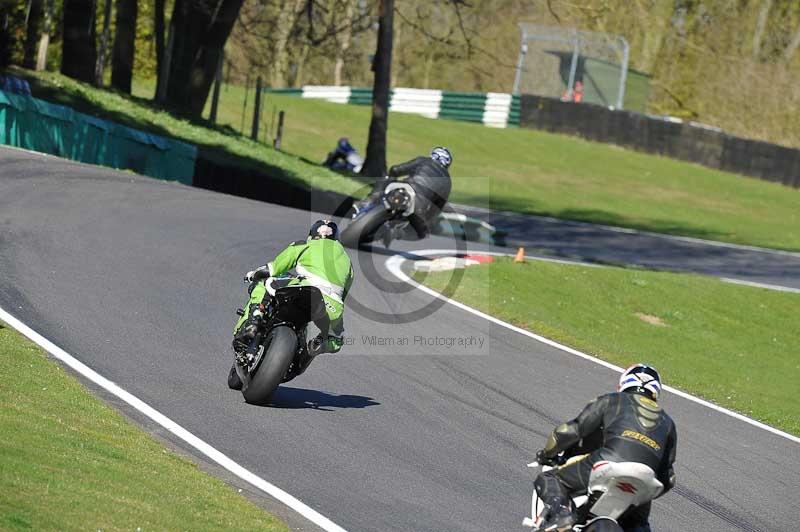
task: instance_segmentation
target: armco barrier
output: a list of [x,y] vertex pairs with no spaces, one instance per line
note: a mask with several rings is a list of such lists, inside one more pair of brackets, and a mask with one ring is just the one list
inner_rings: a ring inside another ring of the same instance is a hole
[[[469,93],[442,91],[430,89],[396,88],[391,90],[389,106],[391,111],[417,114],[431,118],[443,118],[481,123],[494,127],[505,127],[518,124],[519,116],[519,96],[501,93]],[[337,103],[346,103],[358,105],[372,105],[372,89],[341,86],[305,86],[301,88],[277,89],[265,89],[265,91],[278,94],[295,95],[305,98],[323,99]]]
[[210,153],[205,153],[202,148],[197,158],[193,185],[197,187],[238,196],[267,202],[341,217],[352,207],[353,198],[336,192],[311,189],[254,169],[247,169],[227,164]]
[[800,150],[784,147],[769,143],[736,137],[710,126],[668,117],[659,117],[621,110],[615,110],[591,104],[578,104],[532,95],[523,95],[520,101],[519,126],[579,136],[590,140],[614,144],[652,153],[701,164],[710,167],[784,184],[788,186],[800,187]]
[[27,96],[22,96],[0,91],[0,143],[67,158],[82,162],[130,170],[153,177],[178,181],[191,185],[197,151],[196,147],[182,142],[147,133],[77,112],[69,108]]

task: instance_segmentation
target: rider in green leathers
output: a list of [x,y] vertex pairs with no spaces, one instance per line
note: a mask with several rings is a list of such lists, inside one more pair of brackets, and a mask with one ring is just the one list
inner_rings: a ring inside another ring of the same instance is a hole
[[[319,289],[323,297],[328,317],[328,323],[316,323],[321,331],[317,337],[309,342],[309,354],[313,356],[324,352],[335,353],[342,348],[344,327],[343,320],[344,302],[353,281],[353,271],[350,260],[344,248],[338,241],[338,228],[334,222],[327,220],[319,220],[311,227],[307,240],[292,243],[267,264],[247,273],[246,279],[253,283],[246,314],[236,324],[234,335],[234,348],[254,336],[256,328],[251,319],[259,312],[258,308],[266,296],[274,294],[276,289],[291,286],[313,286]],[[297,273],[296,277],[286,275],[292,268]]]

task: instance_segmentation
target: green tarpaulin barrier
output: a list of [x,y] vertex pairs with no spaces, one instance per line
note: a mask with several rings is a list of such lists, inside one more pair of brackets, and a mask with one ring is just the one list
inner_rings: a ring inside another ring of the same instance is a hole
[[31,97],[0,91],[0,144],[13,146],[50,154],[86,163],[132,170],[138,173],[161,179],[176,180],[188,185],[192,184],[197,148],[192,145],[137,130],[95,117],[76,112],[68,107],[57,105]]

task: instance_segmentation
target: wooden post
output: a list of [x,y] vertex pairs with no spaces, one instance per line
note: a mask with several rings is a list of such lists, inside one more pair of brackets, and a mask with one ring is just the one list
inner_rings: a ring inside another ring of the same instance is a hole
[[272,135],[275,130],[275,121],[277,110],[275,106],[273,106],[273,112],[272,112],[270,124],[269,129],[269,135]]
[[282,136],[283,132],[284,118],[285,114],[283,110],[281,110],[278,115],[278,120],[277,133],[274,141],[273,146],[276,150],[280,150],[281,146]]
[[262,85],[262,79],[259,75],[256,82],[255,104],[251,135],[252,140],[257,141],[258,139],[258,132],[259,126],[260,112]]
[[246,110],[249,92],[250,74],[249,71],[246,78],[245,93],[243,104],[243,108],[241,118],[240,133],[243,135],[244,128],[246,116]]
[[212,124],[216,124],[218,109],[218,104],[220,92],[220,86],[222,82],[222,76],[224,57],[224,51],[221,51],[219,58],[216,72],[214,88],[212,96],[212,101],[209,119]]

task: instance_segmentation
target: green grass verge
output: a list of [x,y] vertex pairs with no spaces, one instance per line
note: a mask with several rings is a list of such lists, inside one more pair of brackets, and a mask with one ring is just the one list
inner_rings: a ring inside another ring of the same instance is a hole
[[229,486],[200,470],[192,463],[164,447],[93,396],[80,384],[44,355],[37,347],[0,323],[0,364],[3,368],[3,383],[0,387],[0,486],[0,530],[254,530],[287,531],[286,525],[238,494]]
[[364,186],[357,180],[341,175],[289,153],[275,150],[270,146],[254,141],[229,127],[212,127],[209,123],[202,121],[194,122],[176,117],[160,109],[152,103],[152,83],[139,83],[135,93],[142,96],[130,96],[84,84],[57,73],[29,71],[14,67],[9,70],[11,74],[29,79],[34,97],[70,107],[78,111],[159,135],[178,139],[198,146],[207,158],[236,167],[251,168],[277,178],[300,183],[310,187],[352,193]]
[[[387,156],[390,165],[426,153],[434,145],[446,145],[452,149],[454,184],[451,201],[491,208],[635,228],[644,230],[783,249],[800,250],[800,190],[706,168],[701,166],[565,136],[521,128],[495,129],[472,123],[428,119],[408,114],[390,113]],[[282,95],[266,95],[266,125],[270,123],[273,110],[286,110],[283,149],[312,161],[322,161],[339,136],[348,136],[357,148],[364,154],[370,117],[370,107],[337,104]],[[225,86],[221,93],[220,122],[240,128],[244,95],[242,88]],[[248,114],[252,108],[253,95],[250,91]]]
[[[678,161],[570,137],[521,128],[496,129],[477,124],[447,120],[432,120],[413,115],[390,113],[387,156],[390,164],[423,154],[435,145],[448,145],[454,153],[452,201],[473,205],[737,243],[800,251],[800,190]],[[364,193],[364,180],[336,174],[318,166],[340,136],[347,136],[364,153],[370,118],[370,107],[337,104],[282,95],[265,94],[260,143],[249,140],[254,102],[253,89],[246,97],[244,88],[227,85],[222,87],[217,127],[210,130],[205,122],[193,123],[173,117],[151,105],[153,81],[135,82],[133,97],[96,89],[54,73],[36,73],[13,68],[13,73],[29,78],[36,96],[155,133],[170,136],[201,146],[205,152],[232,165],[249,167],[310,186],[350,194]],[[263,143],[275,135],[274,116],[279,109],[287,111],[282,150],[277,152]]]
[[[533,261],[517,264],[509,259],[502,259],[490,264],[470,267],[451,297],[499,318],[623,367],[641,361],[652,364],[659,369],[667,384],[697,395],[794,434],[800,435],[800,398],[796,392],[800,374],[800,360],[797,356],[797,340],[800,336],[800,295],[740,286],[701,276],[607,267],[594,268]],[[435,290],[444,290],[451,273],[437,273],[416,277]]]

